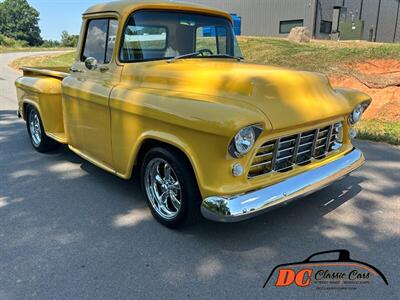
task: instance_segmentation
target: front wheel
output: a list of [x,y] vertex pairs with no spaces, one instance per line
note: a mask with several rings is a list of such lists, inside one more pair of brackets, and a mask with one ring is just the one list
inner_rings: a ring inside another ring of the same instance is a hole
[[141,178],[142,188],[146,195],[149,206],[153,215],[159,222],[168,227],[175,228],[194,223],[200,219],[200,196],[194,174],[186,158],[179,152],[164,148],[152,148],[145,156],[142,162],[141,169]]
[[42,153],[48,152],[54,150],[59,147],[59,143],[46,136],[43,126],[39,113],[36,108],[32,106],[27,106],[27,127],[28,133],[30,137],[31,143],[35,150]]

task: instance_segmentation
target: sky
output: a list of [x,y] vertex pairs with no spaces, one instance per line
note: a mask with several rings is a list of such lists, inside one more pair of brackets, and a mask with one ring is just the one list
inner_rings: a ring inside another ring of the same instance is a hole
[[42,37],[45,39],[60,40],[61,31],[65,30],[72,34],[79,34],[80,30],[82,13],[89,7],[94,4],[111,1],[109,0],[28,0],[29,4],[39,11],[40,15],[40,20],[39,25],[42,32]]

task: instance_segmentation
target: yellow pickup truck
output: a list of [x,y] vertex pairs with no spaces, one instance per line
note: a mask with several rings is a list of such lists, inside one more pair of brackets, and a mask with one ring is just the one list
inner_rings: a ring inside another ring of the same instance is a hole
[[67,144],[72,151],[99,167],[125,179],[137,173],[154,217],[166,226],[176,227],[198,220],[201,215],[213,221],[232,222],[244,220],[322,188],[361,166],[364,161],[363,153],[353,147],[351,140],[354,135],[353,125],[358,122],[371,101],[368,95],[350,89],[333,89],[325,75],[246,63],[235,38],[230,14],[201,6],[169,1],[139,1],[129,0],[96,5],[85,11],[76,60],[70,69],[55,68],[51,69],[24,68],[24,75],[16,81],[19,109],[17,114],[25,120],[33,147],[40,152],[52,151],[60,144]]

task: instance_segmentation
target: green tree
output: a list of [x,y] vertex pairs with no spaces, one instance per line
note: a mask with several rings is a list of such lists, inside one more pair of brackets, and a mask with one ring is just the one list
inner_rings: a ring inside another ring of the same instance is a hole
[[78,43],[79,37],[79,35],[70,35],[67,31],[63,31],[61,34],[61,46],[66,47],[76,47]]
[[39,13],[37,10],[30,6],[27,0],[5,0],[0,3],[0,33],[16,40],[26,41],[31,46],[37,46],[42,44],[41,32],[38,25],[39,17]]

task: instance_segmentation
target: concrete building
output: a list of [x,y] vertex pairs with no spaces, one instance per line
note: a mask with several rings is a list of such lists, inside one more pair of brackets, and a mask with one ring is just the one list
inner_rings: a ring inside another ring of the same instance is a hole
[[400,42],[400,0],[185,0],[221,9],[229,12],[238,14],[242,19],[242,34],[260,36],[286,36],[292,27],[299,26],[307,26],[312,32],[314,37],[320,39],[337,39],[340,35],[340,39],[361,39],[382,42]]

